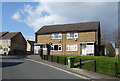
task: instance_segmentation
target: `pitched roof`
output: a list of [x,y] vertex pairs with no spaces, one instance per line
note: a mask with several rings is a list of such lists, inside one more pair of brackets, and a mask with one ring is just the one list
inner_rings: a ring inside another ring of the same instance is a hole
[[9,33],[8,33],[1,37],[0,39],[10,39],[17,35],[17,34],[21,32],[11,32]]
[[38,34],[42,34],[55,33],[60,33],[71,32],[75,31],[73,32],[87,31],[89,31],[98,30],[100,23],[101,22],[85,22],[83,23],[78,23],[68,24],[58,25],[54,25],[44,26],[35,33]]
[[105,45],[107,54],[111,53],[110,52],[114,53],[115,52],[115,48],[113,47],[112,43],[106,43]]
[[10,32],[0,32],[0,37],[8,33]]
[[35,41],[33,41],[27,40],[30,45],[34,45]]

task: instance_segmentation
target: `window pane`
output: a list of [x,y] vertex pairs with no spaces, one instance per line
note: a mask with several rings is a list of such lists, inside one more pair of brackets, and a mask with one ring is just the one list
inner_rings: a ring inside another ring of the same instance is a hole
[[75,45],[70,45],[70,50],[76,50]]
[[54,50],[58,50],[58,45],[54,45]]
[[8,48],[4,48],[4,51],[8,51]]
[[53,34],[51,37],[52,38],[54,38]]
[[59,45],[59,50],[61,50],[61,45]]
[[75,44],[73,45],[67,45],[67,51],[77,51],[77,45]]
[[78,33],[74,33],[74,37],[77,38],[78,37]]
[[62,49],[62,45],[52,45],[51,48],[52,51],[61,51]]
[[69,50],[69,45],[67,45],[67,50]]
[[59,38],[61,38],[61,35],[59,35]]
[[52,49],[53,50],[54,50],[53,46]]
[[60,33],[56,33],[58,34],[52,34],[51,38],[54,39],[61,39],[62,38],[62,34]]
[[4,43],[7,44],[8,42],[8,40],[4,40]]
[[58,34],[54,34],[54,38],[58,38]]
[[67,33],[67,38],[77,38],[78,37],[78,33]]
[[74,33],[70,33],[70,37],[73,38],[74,38]]
[[67,33],[67,38],[70,38],[70,33]]

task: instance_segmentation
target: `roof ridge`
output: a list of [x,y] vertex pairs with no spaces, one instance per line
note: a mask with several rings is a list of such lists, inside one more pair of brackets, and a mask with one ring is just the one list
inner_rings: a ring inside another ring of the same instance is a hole
[[10,39],[14,37],[18,34],[22,32],[10,32],[1,37],[1,39]]
[[98,21],[93,21],[95,22],[90,22],[76,23],[65,24],[55,25],[50,25],[44,26],[38,30],[35,34],[42,34],[53,33],[57,32],[55,33],[60,32],[62,32],[60,33],[65,32],[69,32],[76,31],[80,32],[85,31],[93,31],[98,30],[100,26],[100,22]]
[[84,22],[76,23],[72,23],[66,24],[68,23],[64,24],[60,24],[50,25],[46,25],[42,26],[44,27],[48,26],[46,27],[50,26],[49,27],[53,26],[57,26],[66,25],[74,25],[79,24],[92,23],[100,23],[100,21],[95,21],[91,22]]

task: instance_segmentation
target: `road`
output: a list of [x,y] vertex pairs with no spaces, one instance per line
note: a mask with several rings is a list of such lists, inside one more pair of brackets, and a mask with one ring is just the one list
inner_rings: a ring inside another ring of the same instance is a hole
[[68,73],[61,71],[45,65],[36,63],[37,62],[30,61],[25,59],[13,58],[7,57],[3,57],[2,60],[2,66],[0,68],[2,68],[2,79],[84,79],[79,77],[78,77]]

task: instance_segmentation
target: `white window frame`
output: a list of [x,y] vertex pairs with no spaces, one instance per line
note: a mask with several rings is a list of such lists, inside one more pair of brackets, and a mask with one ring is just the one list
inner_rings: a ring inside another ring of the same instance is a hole
[[[78,44],[67,44],[66,47],[66,51],[78,51]],[[70,45],[76,45],[76,49],[75,50],[71,50],[67,49],[69,45],[70,48]]]
[[[4,40],[4,44],[7,44],[8,44],[8,40],[6,40],[8,39]],[[6,43],[6,42],[7,42],[7,43]]]
[[[8,48],[6,48],[2,49],[5,51],[3,52],[8,52],[8,50]],[[6,49],[7,49],[7,51],[5,50]]]
[[[51,39],[62,39],[62,33],[53,33],[51,35]],[[60,38],[57,38],[53,37],[56,35],[54,34],[58,34],[58,37],[60,36]]]
[[[54,49],[54,46],[56,45],[52,45],[51,47],[51,51],[58,51],[62,51],[62,45],[58,45],[58,50],[53,50],[52,50],[52,46],[53,48]],[[59,50],[59,47],[61,47],[61,50]]]
[[[72,33],[74,34],[74,37],[70,37],[70,34],[73,34],[71,33],[67,33],[67,39],[75,38],[79,38],[78,37],[78,33]],[[77,36],[75,37],[76,34]]]

